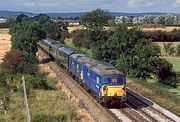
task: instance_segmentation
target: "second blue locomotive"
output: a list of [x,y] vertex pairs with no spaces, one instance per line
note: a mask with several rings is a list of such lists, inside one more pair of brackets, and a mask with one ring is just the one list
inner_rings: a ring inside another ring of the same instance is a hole
[[97,96],[98,96],[101,101],[106,105],[112,104],[115,103],[121,104],[126,101],[126,76],[122,73],[117,70],[113,67],[109,65],[106,65],[100,62],[88,57],[87,56],[83,54],[77,53],[71,48],[59,43],[54,40],[49,39],[45,39],[38,42],[38,45],[56,60],[57,63],[65,68],[69,73],[75,77],[80,81],[91,91]]

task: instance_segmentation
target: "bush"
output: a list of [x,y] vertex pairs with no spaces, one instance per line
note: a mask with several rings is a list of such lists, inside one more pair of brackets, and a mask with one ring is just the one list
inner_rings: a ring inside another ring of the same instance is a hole
[[67,121],[68,117],[69,116],[65,113],[60,113],[62,114],[51,116],[53,115],[40,114],[36,115],[32,120],[32,122],[58,122]]
[[158,41],[165,42],[163,41],[168,42],[173,42],[180,41],[180,30],[174,30],[170,32],[167,32],[158,30],[158,31],[149,32],[145,32],[145,38],[150,39],[153,41]]
[[20,53],[22,52],[13,51],[9,51],[11,52],[7,52],[4,57],[3,60],[2,67],[5,72],[14,74],[19,73],[23,73],[25,67],[23,67],[23,65],[25,62],[25,58],[24,54]]
[[[33,74],[37,71],[37,67],[36,64],[32,63],[37,61],[35,59],[33,60],[34,59],[30,56],[18,51],[14,51],[12,50],[9,52],[7,52],[3,59],[2,68],[3,71],[7,73],[13,74],[22,73],[29,74]],[[31,62],[29,61],[30,59],[31,61]]]
[[156,69],[156,72],[158,77],[160,81],[164,81],[168,79],[175,79],[176,77],[176,73],[172,70],[172,66],[173,67],[171,63],[170,63],[164,59],[158,59],[156,62],[156,67],[155,65]]
[[47,82],[47,80],[42,76],[43,77],[39,76],[26,75],[25,78],[25,80],[29,88],[38,89],[47,89],[45,90],[50,89],[50,87]]
[[91,46],[90,42],[86,37],[84,30],[76,30],[72,32],[71,33],[72,41],[75,46],[78,47],[84,47],[89,49]]

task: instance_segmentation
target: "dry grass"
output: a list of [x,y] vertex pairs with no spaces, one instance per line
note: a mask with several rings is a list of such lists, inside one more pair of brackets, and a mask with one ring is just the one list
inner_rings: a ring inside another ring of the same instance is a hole
[[146,32],[147,31],[158,31],[159,30],[169,32],[173,30],[175,28],[180,30],[180,27],[172,26],[170,27],[162,27],[152,28],[148,28],[142,27],[140,28],[141,30]]
[[70,33],[75,30],[78,30],[83,29],[83,26],[77,26],[75,27],[68,27],[68,29],[69,33]]
[[1,60],[4,56],[4,54],[10,50],[11,46],[11,42],[10,41],[11,36],[12,35],[8,34],[8,29],[0,29],[0,63],[2,63],[2,60]]
[[25,121],[26,118],[24,117],[26,117],[25,112],[23,98],[22,94],[21,94],[18,92],[14,93],[11,93],[10,96],[10,103],[6,114],[4,113],[0,115],[1,117],[0,116],[0,121],[15,122],[20,122]]

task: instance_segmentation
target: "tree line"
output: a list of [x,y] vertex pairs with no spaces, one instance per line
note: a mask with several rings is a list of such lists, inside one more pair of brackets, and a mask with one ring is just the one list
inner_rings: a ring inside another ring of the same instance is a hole
[[156,41],[161,42],[175,42],[180,41],[180,30],[179,30],[175,28],[174,30],[173,28],[173,30],[169,32],[158,30],[159,31],[145,32],[145,38],[147,39],[151,39],[153,41],[158,42]]

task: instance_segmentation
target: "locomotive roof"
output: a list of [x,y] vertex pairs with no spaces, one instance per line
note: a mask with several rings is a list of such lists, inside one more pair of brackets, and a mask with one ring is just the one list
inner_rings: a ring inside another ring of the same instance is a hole
[[109,66],[101,63],[99,63],[93,67],[92,70],[99,74],[104,75],[102,76],[111,75],[117,75],[122,74],[120,71],[116,70],[113,66]]
[[50,39],[44,39],[41,41],[43,41],[49,44],[52,44],[55,43],[53,44],[58,43],[54,40]]
[[51,44],[51,46],[57,50],[58,49],[64,45],[57,43],[55,44]]
[[86,56],[87,55],[81,54],[74,54],[70,56],[75,59],[81,63],[82,64],[83,64],[89,68],[93,71],[96,72],[96,73],[104,76],[109,75],[115,75],[124,74],[122,73],[117,70],[112,66],[105,64],[102,63]]
[[58,49],[58,53],[60,50],[60,52],[64,52],[65,54],[70,55],[75,52],[74,51],[74,50],[68,47],[64,46],[62,47],[61,47]]

